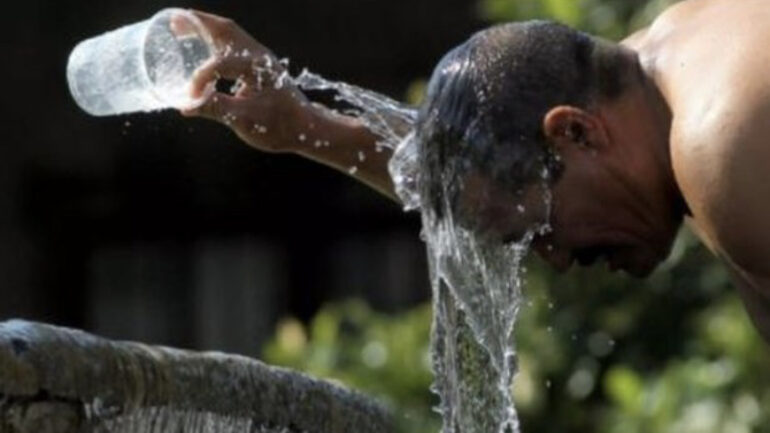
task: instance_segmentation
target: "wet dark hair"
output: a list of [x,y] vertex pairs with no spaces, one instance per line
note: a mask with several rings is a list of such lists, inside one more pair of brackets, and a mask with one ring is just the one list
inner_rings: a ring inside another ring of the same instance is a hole
[[446,55],[437,66],[429,83],[426,99],[421,108],[416,129],[423,205],[442,218],[442,209],[448,203],[452,206],[462,188],[462,176],[471,171],[479,171],[514,192],[540,178],[556,182],[562,169],[556,155],[547,148],[542,127],[543,118],[550,109],[558,105],[569,105],[585,108],[600,97],[613,98],[620,94],[626,85],[630,60],[617,46],[557,23],[548,21],[530,21],[499,25],[478,33]]

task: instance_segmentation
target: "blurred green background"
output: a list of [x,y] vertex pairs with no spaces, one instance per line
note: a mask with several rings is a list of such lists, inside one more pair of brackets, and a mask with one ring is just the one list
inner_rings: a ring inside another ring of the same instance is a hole
[[[770,431],[769,352],[750,323],[722,265],[715,260],[686,228],[682,230],[670,258],[648,279],[641,281],[608,273],[602,265],[588,269],[572,269],[567,275],[556,275],[534,257],[528,265],[527,298],[516,328],[520,370],[514,390],[524,433],[588,432],[621,433],[667,432],[740,433]],[[335,380],[386,400],[402,413],[409,432],[438,432],[441,423],[431,409],[438,401],[429,390],[431,379],[428,346],[431,313],[429,304],[395,316],[378,313],[359,300],[328,305],[308,325],[290,317],[283,320],[264,352],[264,360]],[[477,13],[491,22],[549,17],[616,41],[651,22],[672,0],[635,1],[627,0],[481,0]],[[425,81],[417,79],[405,98],[418,102]]]

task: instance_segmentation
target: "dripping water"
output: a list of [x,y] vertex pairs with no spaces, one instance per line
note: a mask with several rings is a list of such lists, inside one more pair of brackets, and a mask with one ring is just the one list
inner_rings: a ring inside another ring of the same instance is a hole
[[[424,209],[419,182],[435,182],[437,179],[421,179],[419,167],[419,139],[415,129],[419,111],[377,93],[341,82],[330,81],[305,69],[292,82],[304,90],[332,90],[336,92],[336,99],[352,105],[355,109],[345,114],[356,117],[382,140],[379,144],[392,150],[389,170],[396,190],[406,210],[421,210],[423,226],[422,238],[427,243],[434,307],[434,319],[432,337],[432,355],[435,378],[433,389],[442,399],[438,410],[443,417],[443,433],[511,433],[520,431],[512,395],[512,385],[517,369],[516,353],[513,335],[516,317],[522,302],[524,280],[522,263],[535,236],[549,230],[548,224],[537,224],[518,242],[505,244],[484,238],[456,223],[448,203],[444,203],[447,217],[440,220]],[[543,201],[549,212],[551,207],[548,188],[544,187]]]
[[[424,208],[421,183],[438,181],[421,177],[419,166],[419,135],[415,132],[418,110],[371,91],[345,83],[331,81],[304,69],[297,77],[284,72],[273,82],[276,87],[292,84],[303,90],[333,91],[337,100],[349,104],[354,108],[344,113],[358,119],[379,138],[377,145],[392,152],[389,167],[396,191],[406,210],[421,211],[423,226],[422,237],[426,244],[433,297],[434,314],[431,341],[432,360],[435,377],[433,389],[441,399],[438,409],[443,419],[442,433],[517,433],[519,426],[512,395],[512,385],[517,369],[516,353],[513,336],[516,317],[522,302],[524,280],[522,264],[534,236],[548,229],[546,224],[534,227],[518,242],[505,244],[484,238],[458,224],[449,212],[441,220]],[[254,425],[250,419],[226,417],[202,411],[180,411],[167,408],[149,408],[114,417],[92,416],[92,422],[102,431],[112,433],[142,432],[159,433],[180,431],[198,433],[230,432],[285,433],[285,429]],[[550,198],[546,195],[543,199],[550,209]],[[315,143],[316,147],[329,143]],[[447,211],[452,207],[443,203]]]

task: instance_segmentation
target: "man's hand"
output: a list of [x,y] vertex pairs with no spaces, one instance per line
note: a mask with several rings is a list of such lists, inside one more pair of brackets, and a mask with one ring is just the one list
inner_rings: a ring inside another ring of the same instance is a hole
[[[305,97],[287,78],[285,66],[281,64],[272,52],[253,38],[230,19],[197,11],[192,11],[211,35],[216,54],[212,59],[197,70],[193,77],[191,92],[196,99],[209,93],[204,103],[197,108],[180,110],[184,116],[209,118],[227,125],[243,140],[254,148],[271,152],[285,152],[294,151],[302,145],[296,132],[301,121],[307,114],[308,103]],[[224,79],[235,82],[232,94],[211,91],[216,80]]]
[[[352,176],[387,196],[396,199],[391,180],[387,169],[390,151],[377,146],[377,137],[357,119],[336,113],[320,105],[310,103],[302,93],[291,81],[285,68],[272,52],[249,35],[231,20],[202,12],[193,11],[210,34],[217,52],[213,59],[199,68],[193,77],[192,90],[193,96],[206,98],[202,105],[193,109],[182,110],[182,115],[204,117],[226,124],[243,140],[256,149],[272,152],[291,152],[327,165]],[[236,82],[232,94],[212,91],[212,85],[220,78]],[[173,31],[184,33],[181,22],[172,22]]]

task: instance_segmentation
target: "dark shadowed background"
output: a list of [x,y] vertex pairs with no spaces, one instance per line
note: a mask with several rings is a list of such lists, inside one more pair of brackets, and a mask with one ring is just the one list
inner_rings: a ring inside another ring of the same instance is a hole
[[428,298],[423,248],[419,240],[417,217],[404,215],[396,205],[338,173],[293,156],[263,154],[246,147],[224,127],[201,120],[182,119],[175,111],[95,119],[80,111],[70,98],[64,74],[69,51],[81,40],[148,17],[166,6],[196,8],[232,18],[280,56],[290,57],[295,70],[305,66],[329,78],[348,81],[402,99],[414,78],[427,76],[442,54],[481,26],[474,0],[334,0],[127,2],[114,0],[87,2],[31,0],[10,5],[1,37],[6,66],[0,74],[3,90],[0,159],[0,318],[21,317],[78,327],[116,338],[255,354],[277,318],[288,313],[307,319],[324,301],[356,294],[387,311],[405,308]]

